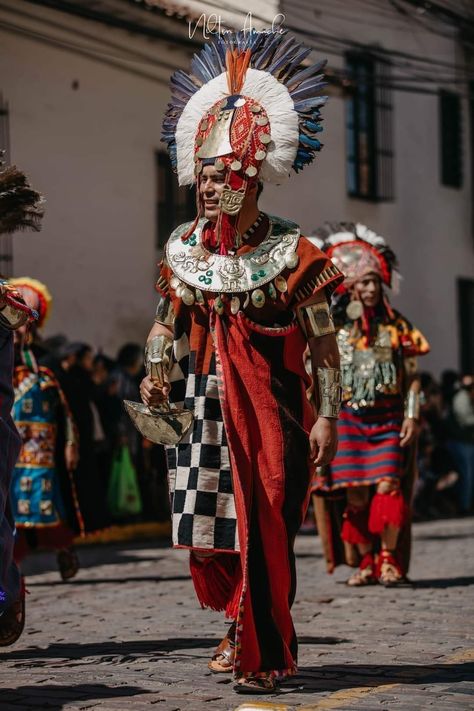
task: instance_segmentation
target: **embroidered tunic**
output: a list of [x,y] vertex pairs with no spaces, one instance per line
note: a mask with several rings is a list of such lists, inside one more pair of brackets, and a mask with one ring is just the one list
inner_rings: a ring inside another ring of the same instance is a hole
[[14,372],[15,396],[13,416],[22,441],[22,447],[14,471],[11,493],[13,510],[17,528],[57,526],[67,517],[60,489],[60,484],[55,464],[58,414],[63,410],[69,431],[68,440],[73,437],[74,426],[59,385],[52,372],[41,366],[37,372],[33,372],[25,366],[18,366]]
[[369,343],[354,322],[348,322],[338,329],[337,338],[340,352],[344,403],[338,425],[339,446],[335,457],[324,477],[316,476],[313,489],[327,490],[345,487],[375,484],[383,479],[399,479],[402,474],[402,450],[400,446],[400,432],[403,420],[406,373],[417,369],[413,360],[429,351],[429,346],[423,335],[399,313],[393,309],[392,316],[375,319],[375,333]]

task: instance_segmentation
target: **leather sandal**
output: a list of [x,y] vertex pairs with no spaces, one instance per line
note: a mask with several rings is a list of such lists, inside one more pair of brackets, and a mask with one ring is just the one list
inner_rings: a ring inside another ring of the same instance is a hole
[[215,652],[208,664],[210,671],[214,673],[227,673],[232,672],[234,664],[235,654],[235,644],[234,640],[235,634],[235,623],[231,625],[226,636],[222,639]]
[[346,584],[351,587],[355,587],[371,585],[377,583],[377,578],[375,572],[375,565],[372,553],[368,553],[363,558],[357,571],[351,575]]
[[275,678],[269,676],[261,677],[252,676],[248,677],[243,677],[239,678],[234,686],[234,691],[240,694],[255,695],[270,694],[277,693],[279,689],[278,684]]
[[0,647],[5,647],[14,644],[19,638],[24,630],[25,622],[25,587],[24,580],[22,577],[21,582],[20,597],[6,610],[0,616]]
[[387,587],[393,587],[405,583],[406,579],[396,559],[391,551],[386,550],[382,550],[379,555],[378,570],[378,582]]

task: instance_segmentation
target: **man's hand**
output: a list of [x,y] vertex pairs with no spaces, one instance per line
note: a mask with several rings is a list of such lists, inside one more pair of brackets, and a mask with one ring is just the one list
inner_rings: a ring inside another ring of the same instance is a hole
[[403,448],[408,446],[414,442],[418,436],[419,432],[419,424],[415,419],[411,418],[405,418],[403,422],[400,434],[400,446]]
[[149,407],[157,407],[165,401],[167,400],[170,390],[170,386],[168,382],[164,383],[163,387],[156,386],[151,378],[148,374],[142,381],[140,385],[140,393],[143,403]]
[[75,443],[70,442],[66,444],[64,454],[66,467],[69,472],[74,471],[77,467],[79,459],[78,449]]
[[310,454],[313,459],[316,466],[321,466],[329,464],[334,457],[337,451],[338,442],[337,427],[337,420],[332,418],[318,417],[318,418],[312,429],[309,437],[310,443]]

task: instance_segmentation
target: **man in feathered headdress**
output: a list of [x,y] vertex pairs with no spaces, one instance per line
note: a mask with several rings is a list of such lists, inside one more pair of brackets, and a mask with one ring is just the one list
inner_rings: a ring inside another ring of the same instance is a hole
[[[194,425],[177,447],[168,448],[174,546],[191,549],[191,574],[201,606],[224,611],[233,623],[208,666],[215,673],[234,672],[237,692],[264,693],[275,691],[276,679],[296,672],[297,642],[290,612],[295,592],[294,539],[307,506],[309,480],[314,459],[319,464],[331,461],[336,449],[336,422],[340,401],[339,360],[327,297],[343,278],[338,269],[301,234],[297,224],[262,213],[258,208],[259,180],[280,183],[312,161],[319,144],[322,64],[302,65],[311,51],[285,34],[240,33],[219,37],[192,60],[192,75],[179,70],[172,78],[173,98],[164,121],[164,136],[181,185],[196,185],[197,219],[176,229],[168,240],[157,286],[161,298],[146,350],[148,373],[159,364],[166,371],[169,384],[158,388],[149,374],[141,385],[142,398],[147,405],[155,406],[165,398],[194,412]],[[312,353],[316,417],[305,395],[308,384],[302,357],[308,343]]]
[[[317,512],[318,528],[323,539],[329,570],[343,560],[359,568],[347,581],[350,586],[362,586],[377,582],[387,585],[397,585],[405,580],[409,555],[410,506],[414,466],[414,446],[418,429],[420,385],[416,370],[416,357],[430,351],[426,338],[403,316],[392,308],[385,293],[385,287],[395,287],[398,279],[395,256],[382,237],[360,224],[341,223],[324,227],[316,235],[323,240],[322,248],[346,276],[333,297],[333,311],[341,360],[343,406],[339,423],[339,448],[333,463],[316,477],[313,490],[322,496],[313,497]],[[340,534],[344,547],[338,549],[339,530],[335,534],[327,526],[332,499],[336,500],[345,492],[345,504]]]
[[[27,306],[18,291],[5,280],[0,278],[0,484],[0,647],[13,644],[20,636],[24,628],[25,614],[25,594],[19,571],[13,559],[14,539],[14,523],[10,502],[10,487],[12,472],[21,447],[21,441],[12,419],[11,413],[14,397],[12,382],[13,370],[13,331],[28,321],[37,317],[37,313]],[[0,170],[0,234],[11,233],[19,229],[31,228],[38,231],[43,213],[42,198],[29,184],[24,174],[13,166]]]

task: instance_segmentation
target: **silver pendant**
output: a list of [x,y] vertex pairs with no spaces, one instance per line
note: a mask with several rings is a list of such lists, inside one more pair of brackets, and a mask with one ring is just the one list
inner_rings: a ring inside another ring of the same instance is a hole
[[221,296],[219,296],[215,299],[214,304],[214,309],[218,315],[222,315],[224,312],[224,304],[221,298]]
[[183,287],[181,291],[181,297],[183,301],[187,306],[191,306],[193,305],[195,301],[195,297],[193,293],[189,288],[185,287]]
[[299,262],[299,257],[295,251],[294,253],[285,255],[285,262],[286,266],[290,269],[295,269]]
[[243,309],[247,308],[249,304],[250,300],[250,298],[249,293],[246,293],[246,295],[243,306]]
[[265,296],[264,292],[260,289],[255,289],[257,290],[253,291],[251,296],[252,304],[257,308],[261,308],[264,306],[265,302]]
[[176,295],[178,298],[182,298],[182,296],[183,290],[186,288],[183,283],[182,285],[181,282],[178,287],[177,287],[175,291]]
[[230,309],[232,314],[235,315],[239,312],[240,308],[240,300],[238,297],[234,296],[231,300],[230,305]]
[[277,289],[282,293],[286,292],[287,290],[287,282],[286,280],[283,276],[279,275],[275,278],[274,282]]
[[268,287],[268,289],[269,295],[272,300],[276,300],[277,296],[277,293],[273,283],[270,283]]
[[172,276],[170,279],[170,287],[175,290],[179,287],[180,283],[180,281],[176,276]]
[[196,289],[195,293],[195,297],[196,301],[199,305],[203,305],[205,303],[203,295],[200,289]]

